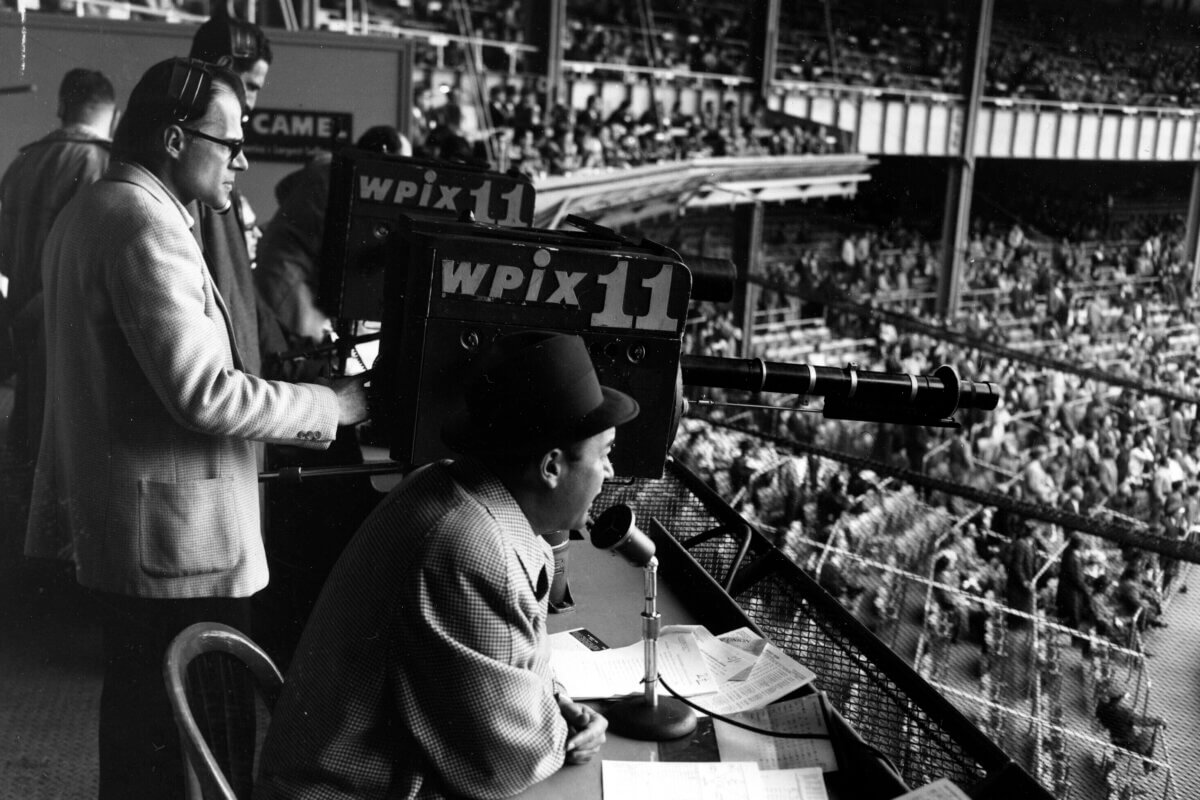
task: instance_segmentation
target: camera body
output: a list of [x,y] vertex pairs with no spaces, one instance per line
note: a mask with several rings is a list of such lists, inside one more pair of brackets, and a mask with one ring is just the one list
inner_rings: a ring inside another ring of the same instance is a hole
[[383,319],[384,275],[397,264],[388,261],[388,240],[404,214],[454,220],[467,213],[480,222],[527,229],[533,222],[535,190],[527,178],[493,172],[468,165],[383,154],[346,147],[335,153],[331,170],[328,209],[322,249],[319,294],[320,305],[331,316],[342,320],[377,321]]
[[372,420],[384,429],[394,461],[420,464],[451,455],[440,439],[441,424],[460,401],[464,377],[494,337],[531,328],[582,335],[602,384],[631,394],[642,408],[637,418],[619,428],[613,460],[617,475],[660,478],[680,418],[680,359],[692,279],[689,268],[668,248],[582,233],[510,228],[474,223],[405,216],[391,236],[385,277],[382,339],[373,379],[376,397]]

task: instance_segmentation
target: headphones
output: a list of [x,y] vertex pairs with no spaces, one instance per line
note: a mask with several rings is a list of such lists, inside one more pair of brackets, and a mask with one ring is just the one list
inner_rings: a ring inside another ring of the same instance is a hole
[[256,38],[252,29],[248,26],[231,19],[227,23],[229,34],[229,54],[236,61],[242,59],[257,59],[258,53]]
[[213,80],[213,72],[210,65],[197,59],[187,59],[179,58],[174,61],[168,89],[168,101],[171,105],[171,113],[173,121],[181,123],[194,118],[201,109],[197,108],[200,98],[208,94]]

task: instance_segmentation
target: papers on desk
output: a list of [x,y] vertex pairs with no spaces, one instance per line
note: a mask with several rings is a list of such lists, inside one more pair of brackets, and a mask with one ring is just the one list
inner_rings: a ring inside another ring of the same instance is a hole
[[828,796],[820,768],[807,768],[768,770],[759,771],[764,788],[764,797],[768,800],[828,800]]
[[761,772],[756,764],[744,762],[680,762],[676,763],[604,761],[602,765],[603,792],[606,798],[653,798],[657,800],[828,800],[820,770],[780,770],[772,772]]
[[[698,705],[758,727],[781,732],[827,735],[823,706],[816,694],[772,706],[767,705],[814,680],[815,674],[745,627],[716,637],[702,626],[667,626],[660,633],[658,645],[660,675],[679,693],[691,697]],[[604,797],[617,799],[646,797],[669,800],[828,800],[822,773],[838,769],[829,739],[783,739],[749,731],[713,720],[721,762],[602,762]],[[577,630],[551,636],[552,661],[558,680],[577,698],[613,697],[639,692],[644,670],[642,642],[617,650],[591,652],[595,637]]]
[[[838,767],[832,744],[828,738],[799,739],[774,737],[748,730],[714,719],[713,724],[720,756],[723,761],[752,761],[765,770],[805,768],[817,768],[823,772],[837,771]],[[755,710],[732,715],[731,718],[756,728],[785,733],[827,736],[828,730],[820,696],[815,694]]]
[[[696,698],[697,705],[716,713],[728,714],[760,708],[811,682],[816,675],[776,647],[746,628],[715,636],[702,626],[666,626],[661,633],[658,642],[659,673],[679,695]],[[551,662],[558,680],[573,698],[594,699],[626,696],[641,691],[644,674],[644,646],[641,642],[622,648],[594,652],[595,637],[579,629],[551,635]]]
[[[641,641],[626,647],[593,651],[565,644],[554,639],[565,634],[556,634],[551,637],[551,662],[557,678],[573,699],[594,699],[626,696],[642,692],[645,673],[644,645]],[[688,632],[659,636],[657,651],[659,674],[683,697],[717,692],[718,684],[708,667],[695,636]]]
[[[745,680],[749,675],[762,649],[755,653],[734,646],[715,636],[702,625],[673,625],[662,628],[661,636],[691,633],[696,639],[699,647],[711,672],[719,683]],[[759,638],[759,642],[765,646],[767,640]]]
[[814,673],[768,642],[755,663],[748,677],[742,681],[728,681],[721,684],[716,696],[697,698],[696,703],[714,713],[729,714],[761,708],[809,683],[816,677]]

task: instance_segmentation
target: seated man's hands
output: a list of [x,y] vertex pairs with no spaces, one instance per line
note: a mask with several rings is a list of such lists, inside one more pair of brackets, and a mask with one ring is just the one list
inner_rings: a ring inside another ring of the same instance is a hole
[[570,732],[566,744],[566,763],[576,765],[585,763],[598,753],[606,738],[605,733],[607,726],[607,719],[588,706],[576,702],[564,693],[557,696],[560,712],[567,724]]

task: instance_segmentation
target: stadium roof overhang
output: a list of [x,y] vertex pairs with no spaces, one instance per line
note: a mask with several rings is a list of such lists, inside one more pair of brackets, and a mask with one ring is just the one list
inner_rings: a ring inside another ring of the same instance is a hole
[[868,170],[875,162],[862,155],[770,156],[695,159],[627,169],[576,174],[546,178],[536,183],[535,227],[556,228],[569,213],[582,216],[612,228],[689,207],[800,200],[822,197],[853,196],[859,183],[869,179]]

